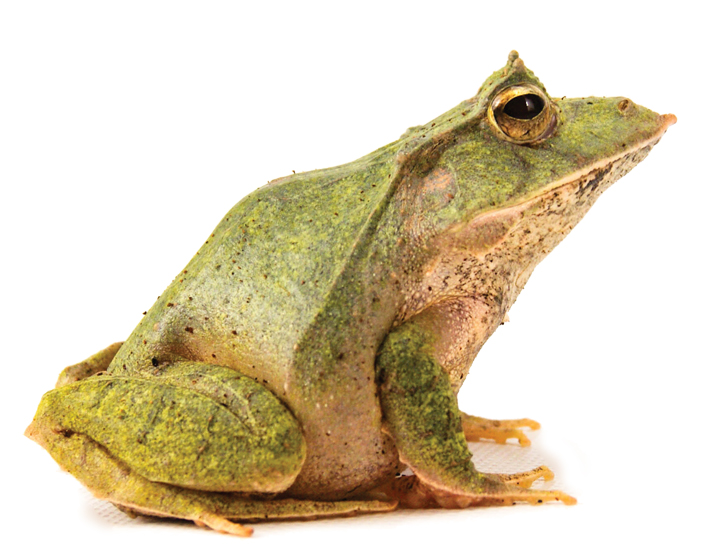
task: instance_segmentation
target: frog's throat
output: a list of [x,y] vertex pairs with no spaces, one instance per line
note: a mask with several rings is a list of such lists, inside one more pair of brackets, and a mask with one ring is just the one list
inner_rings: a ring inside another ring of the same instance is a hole
[[[403,320],[429,307],[440,296],[484,296],[483,288],[494,290],[490,295],[501,299],[498,304],[487,307],[496,315],[485,334],[489,335],[500,322],[535,268],[564,238],[581,219],[605,190],[642,160],[661,137],[667,127],[675,122],[674,116],[664,116],[662,125],[653,135],[613,155],[595,162],[512,205],[478,214],[469,221],[461,223],[438,239],[434,247],[442,253],[425,271],[426,277],[421,286],[405,306]],[[504,289],[508,290],[505,298],[500,291]],[[447,286],[440,285],[447,279]],[[443,274],[451,275],[443,280]]]

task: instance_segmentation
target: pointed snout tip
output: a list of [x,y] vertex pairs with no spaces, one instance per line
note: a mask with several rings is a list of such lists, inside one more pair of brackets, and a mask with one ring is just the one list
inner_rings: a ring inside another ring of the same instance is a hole
[[665,115],[661,115],[663,129],[666,129],[677,122],[677,117],[673,114],[663,114]]

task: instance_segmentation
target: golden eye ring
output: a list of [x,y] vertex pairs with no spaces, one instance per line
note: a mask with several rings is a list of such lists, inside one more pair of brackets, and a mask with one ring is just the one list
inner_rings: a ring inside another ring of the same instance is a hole
[[492,101],[488,109],[488,119],[490,124],[500,137],[518,144],[529,144],[542,140],[551,135],[557,124],[556,109],[543,91],[531,84],[518,84],[506,88],[498,93]]

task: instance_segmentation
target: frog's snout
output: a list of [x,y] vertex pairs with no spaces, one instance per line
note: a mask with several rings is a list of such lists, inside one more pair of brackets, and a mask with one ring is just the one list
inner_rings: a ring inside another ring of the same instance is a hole
[[660,115],[661,120],[663,129],[666,129],[677,122],[677,117],[673,114],[663,114],[665,115]]
[[[628,117],[634,116],[638,112],[639,108],[634,102],[627,98],[621,98],[617,105],[617,108],[621,115]],[[660,130],[664,132],[668,127],[677,122],[676,116],[672,114],[657,115],[660,126]],[[642,111],[648,111],[644,107]]]

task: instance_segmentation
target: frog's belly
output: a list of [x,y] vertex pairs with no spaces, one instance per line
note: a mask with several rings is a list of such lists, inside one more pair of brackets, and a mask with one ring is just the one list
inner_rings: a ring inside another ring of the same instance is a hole
[[372,489],[396,473],[399,467],[398,453],[392,440],[383,432],[380,404],[373,385],[358,391],[347,389],[330,403],[326,400],[313,401],[313,396],[305,399],[303,395],[294,400],[286,402],[301,424],[307,443],[307,456],[301,472],[288,492],[290,496],[305,498],[336,499],[354,496]]
[[289,496],[300,498],[334,500],[356,496],[369,490],[384,482],[395,474],[399,467],[398,455],[392,440],[383,433],[356,436],[352,434],[332,433],[327,441],[307,430],[307,459],[298,477],[287,492]]

